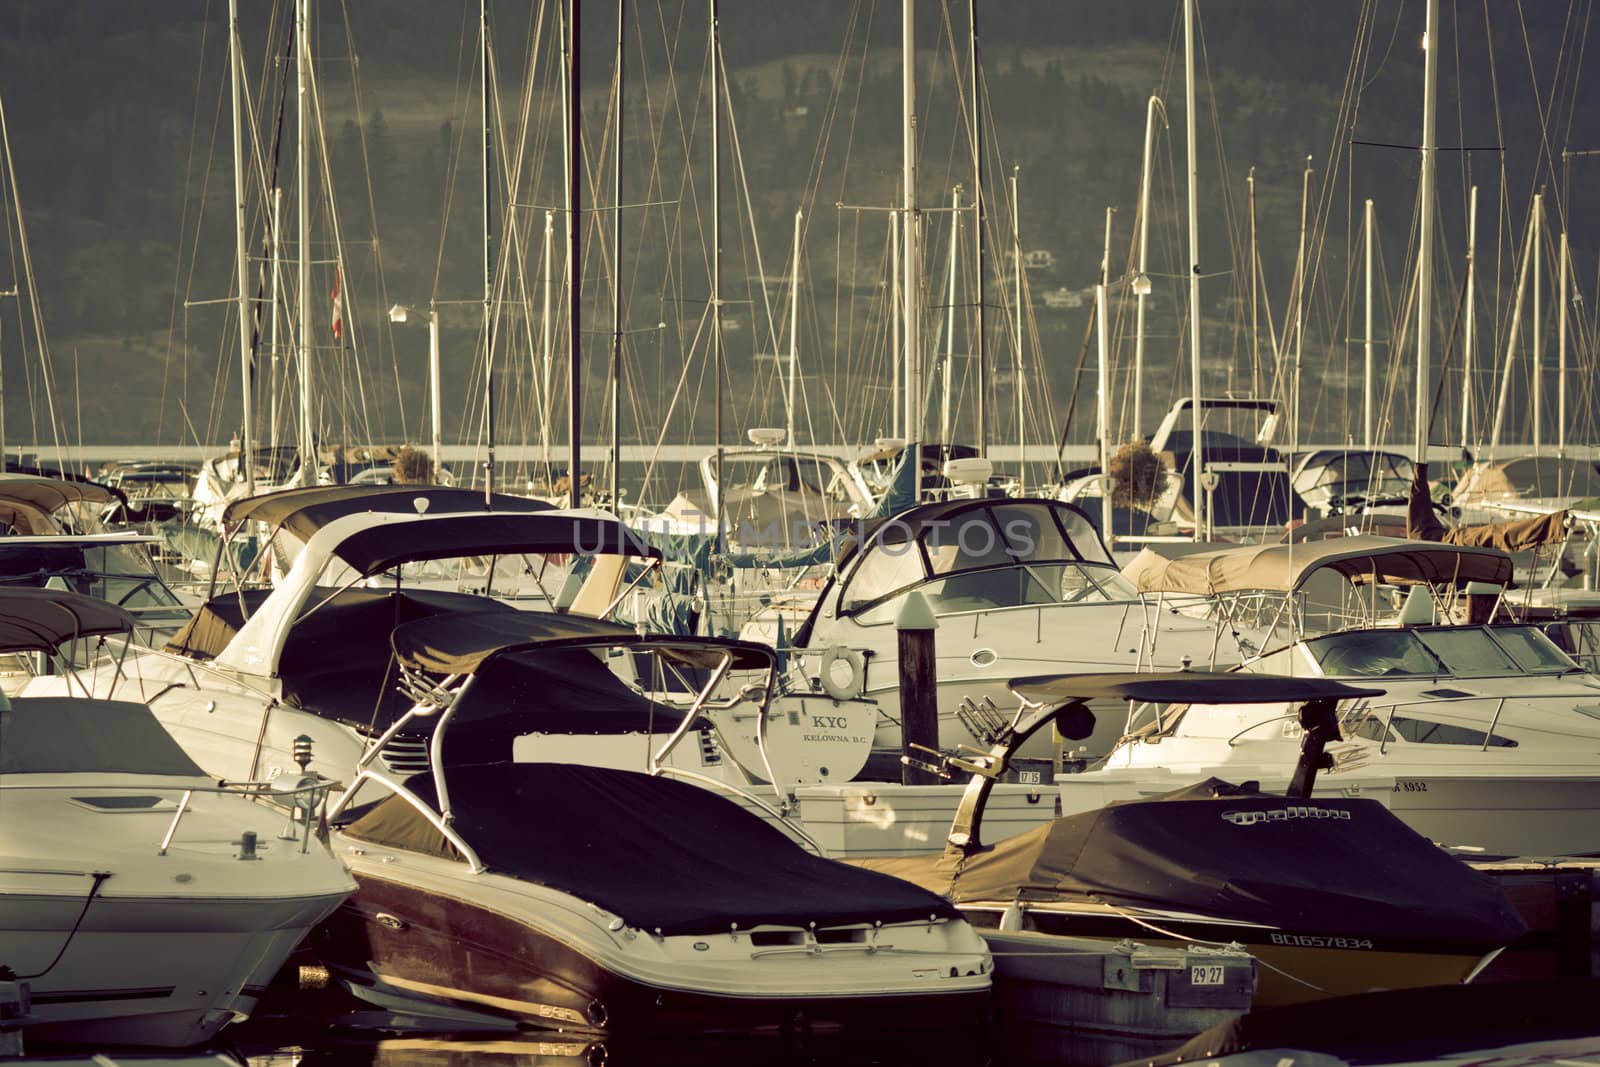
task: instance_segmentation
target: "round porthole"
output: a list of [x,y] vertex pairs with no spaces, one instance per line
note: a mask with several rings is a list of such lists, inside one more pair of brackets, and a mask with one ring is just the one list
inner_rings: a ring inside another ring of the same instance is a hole
[[996,663],[999,657],[993,649],[985,648],[980,648],[971,653],[969,660],[974,667],[985,668],[989,667]]

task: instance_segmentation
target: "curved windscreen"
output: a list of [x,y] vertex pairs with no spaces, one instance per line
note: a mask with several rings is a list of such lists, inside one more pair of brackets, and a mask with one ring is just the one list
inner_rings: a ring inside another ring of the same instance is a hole
[[1306,646],[1326,677],[1437,676],[1508,676],[1529,673],[1558,673],[1581,669],[1534,628],[1439,627],[1433,628],[1368,630],[1326,635],[1306,641]]
[[929,594],[949,603],[941,611],[1056,603],[1083,595],[1103,599],[1137,599],[1131,587],[1116,577],[1114,565],[1095,530],[1082,513],[1066,505],[1043,501],[994,503],[980,502],[928,507],[890,520],[875,531],[841,589],[840,610],[850,615],[879,606],[915,586],[926,584]]

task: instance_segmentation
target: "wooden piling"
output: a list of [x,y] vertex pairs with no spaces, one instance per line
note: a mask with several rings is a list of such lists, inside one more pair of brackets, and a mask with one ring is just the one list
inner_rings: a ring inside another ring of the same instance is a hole
[[908,785],[940,784],[940,776],[918,765],[930,762],[934,757],[914,746],[938,750],[937,679],[935,644],[936,619],[920,592],[911,591],[896,620],[902,741],[902,783]]

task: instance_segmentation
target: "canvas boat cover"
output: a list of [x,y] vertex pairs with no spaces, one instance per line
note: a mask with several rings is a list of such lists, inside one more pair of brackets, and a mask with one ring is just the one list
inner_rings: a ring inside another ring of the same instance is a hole
[[70,592],[45,589],[7,587],[0,590],[0,653],[31,651],[52,652],[63,643],[79,638],[132,632],[136,625],[134,618],[121,608],[104,600]]
[[204,771],[192,761],[144,704],[125,701],[67,697],[18,698],[0,712],[0,774],[34,773],[47,774],[108,773],[204,777]]
[[0,501],[14,501],[26,504],[48,513],[72,503],[106,504],[123,498],[119,491],[95,482],[70,480],[45,476],[5,472],[0,474]]
[[1263,590],[1289,592],[1301,586],[1314,571],[1332,570],[1353,583],[1371,581],[1375,572],[1381,582],[1393,584],[1486,582],[1504,586],[1512,579],[1513,564],[1509,556],[1497,549],[1453,546],[1364,535],[1293,545],[1253,545],[1168,558],[1147,547],[1121,571],[1143,593],[1176,593],[1208,596],[1233,592]]
[[1567,537],[1567,512],[1563,510],[1511,521],[1446,528],[1434,513],[1427,483],[1427,464],[1420,464],[1410,488],[1406,520],[1406,536],[1415,539],[1449,544],[1492,548],[1511,553],[1563,542]]
[[351,534],[334,549],[334,554],[359,574],[368,575],[408,562],[476,556],[563,553],[623,555],[645,558],[661,558],[660,550],[643,543],[628,527],[613,519],[548,512],[531,514],[492,513],[451,515],[413,522],[392,522],[370,526]]
[[223,522],[230,526],[253,520],[274,528],[282,527],[304,542],[329,522],[349,515],[369,512],[414,513],[417,499],[428,501],[428,513],[501,511],[526,513],[552,510],[553,506],[545,501],[496,493],[486,505],[484,492],[468,488],[427,485],[338,485],[286,489],[233,502],[223,511]]
[[1504,945],[1525,930],[1518,914],[1492,879],[1469,868],[1405,825],[1377,801],[1362,799],[1307,799],[1258,794],[1212,779],[1158,798],[1107,805],[1104,809],[1058,819],[967,856],[950,853],[872,861],[872,867],[948,895],[955,902],[1095,901],[1126,909],[1163,909],[1277,928],[1338,936],[1471,945]]
[[629,627],[582,615],[563,612],[492,611],[425,618],[396,628],[390,639],[396,655],[409,666],[441,675],[474,673],[487,659],[512,651],[559,644],[579,643],[601,650],[614,646],[658,650],[676,662],[713,667],[729,656],[731,669],[766,669],[772,665],[774,655],[769,647],[730,639],[670,636],[642,637]]
[[[727,934],[734,924],[744,931],[765,924],[822,928],[859,923],[911,921],[959,917],[949,902],[906,882],[811,855],[758,816],[700,786],[628,771],[568,764],[503,762],[466,768],[448,776],[454,828],[492,871],[568,893],[612,911],[636,928],[668,935]],[[403,795],[388,796],[343,830],[349,837],[377,844],[452,858],[454,852]],[[432,806],[431,775],[414,775],[404,784]]]
[[1465,472],[1453,491],[1452,498],[1457,505],[1488,501],[1551,498],[1580,498],[1600,495],[1600,472],[1591,461],[1548,455],[1518,457],[1500,462],[1474,465]]
[[623,641],[635,636],[634,630],[621,624],[569,613],[491,610],[487,612],[431,617],[397,627],[389,638],[395,654],[406,665],[437,674],[470,674],[487,659],[506,650],[540,642],[590,638],[606,638]]

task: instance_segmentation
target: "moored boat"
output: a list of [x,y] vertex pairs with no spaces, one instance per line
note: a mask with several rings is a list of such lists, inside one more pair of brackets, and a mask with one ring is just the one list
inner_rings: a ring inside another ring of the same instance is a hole
[[[943,855],[892,859],[871,865],[947,895],[979,927],[1081,937],[1243,945],[1261,963],[1256,1005],[1283,1003],[1365,990],[1465,980],[1523,932],[1523,922],[1494,882],[1419,836],[1372,799],[1309,797],[1338,702],[1382,694],[1322,679],[1178,673],[1019,678],[1014,691],[1038,710],[987,757],[969,785]],[[1212,780],[1178,792],[1069,816],[988,846],[982,840],[981,818],[994,775],[1030,732],[1045,728],[1057,714],[1105,699],[1296,705],[1304,746],[1288,796],[1270,795]]]
[[[264,787],[218,784],[184,753],[141,702],[67,695],[14,699],[0,713],[0,965],[31,988],[31,1009],[23,1029],[29,1038],[80,1043],[185,1047],[209,1040],[227,1023],[247,1016],[265,986],[304,936],[356,887],[311,828],[330,784],[312,776],[290,775],[270,792],[296,816],[254,800]],[[132,618],[105,602],[69,593],[29,590],[0,592],[0,649],[49,653],[65,641],[131,630]]]
[[[323,927],[318,946],[332,969],[357,995],[385,1006],[467,1022],[520,1022],[639,1038],[809,1030],[831,1032],[849,1043],[886,1044],[932,1036],[971,1045],[986,1019],[991,962],[981,940],[948,903],[914,886],[811,856],[779,829],[698,784],[608,767],[514,761],[514,748],[539,719],[503,700],[471,700],[482,671],[455,692],[414,686],[413,718],[434,719],[428,770],[400,779],[370,757],[332,815],[335,845],[350,864],[361,890]],[[651,653],[694,683],[686,726],[728,671],[772,672],[773,653],[759,646],[705,639],[655,641]],[[593,635],[545,642],[545,650],[593,655]]]

